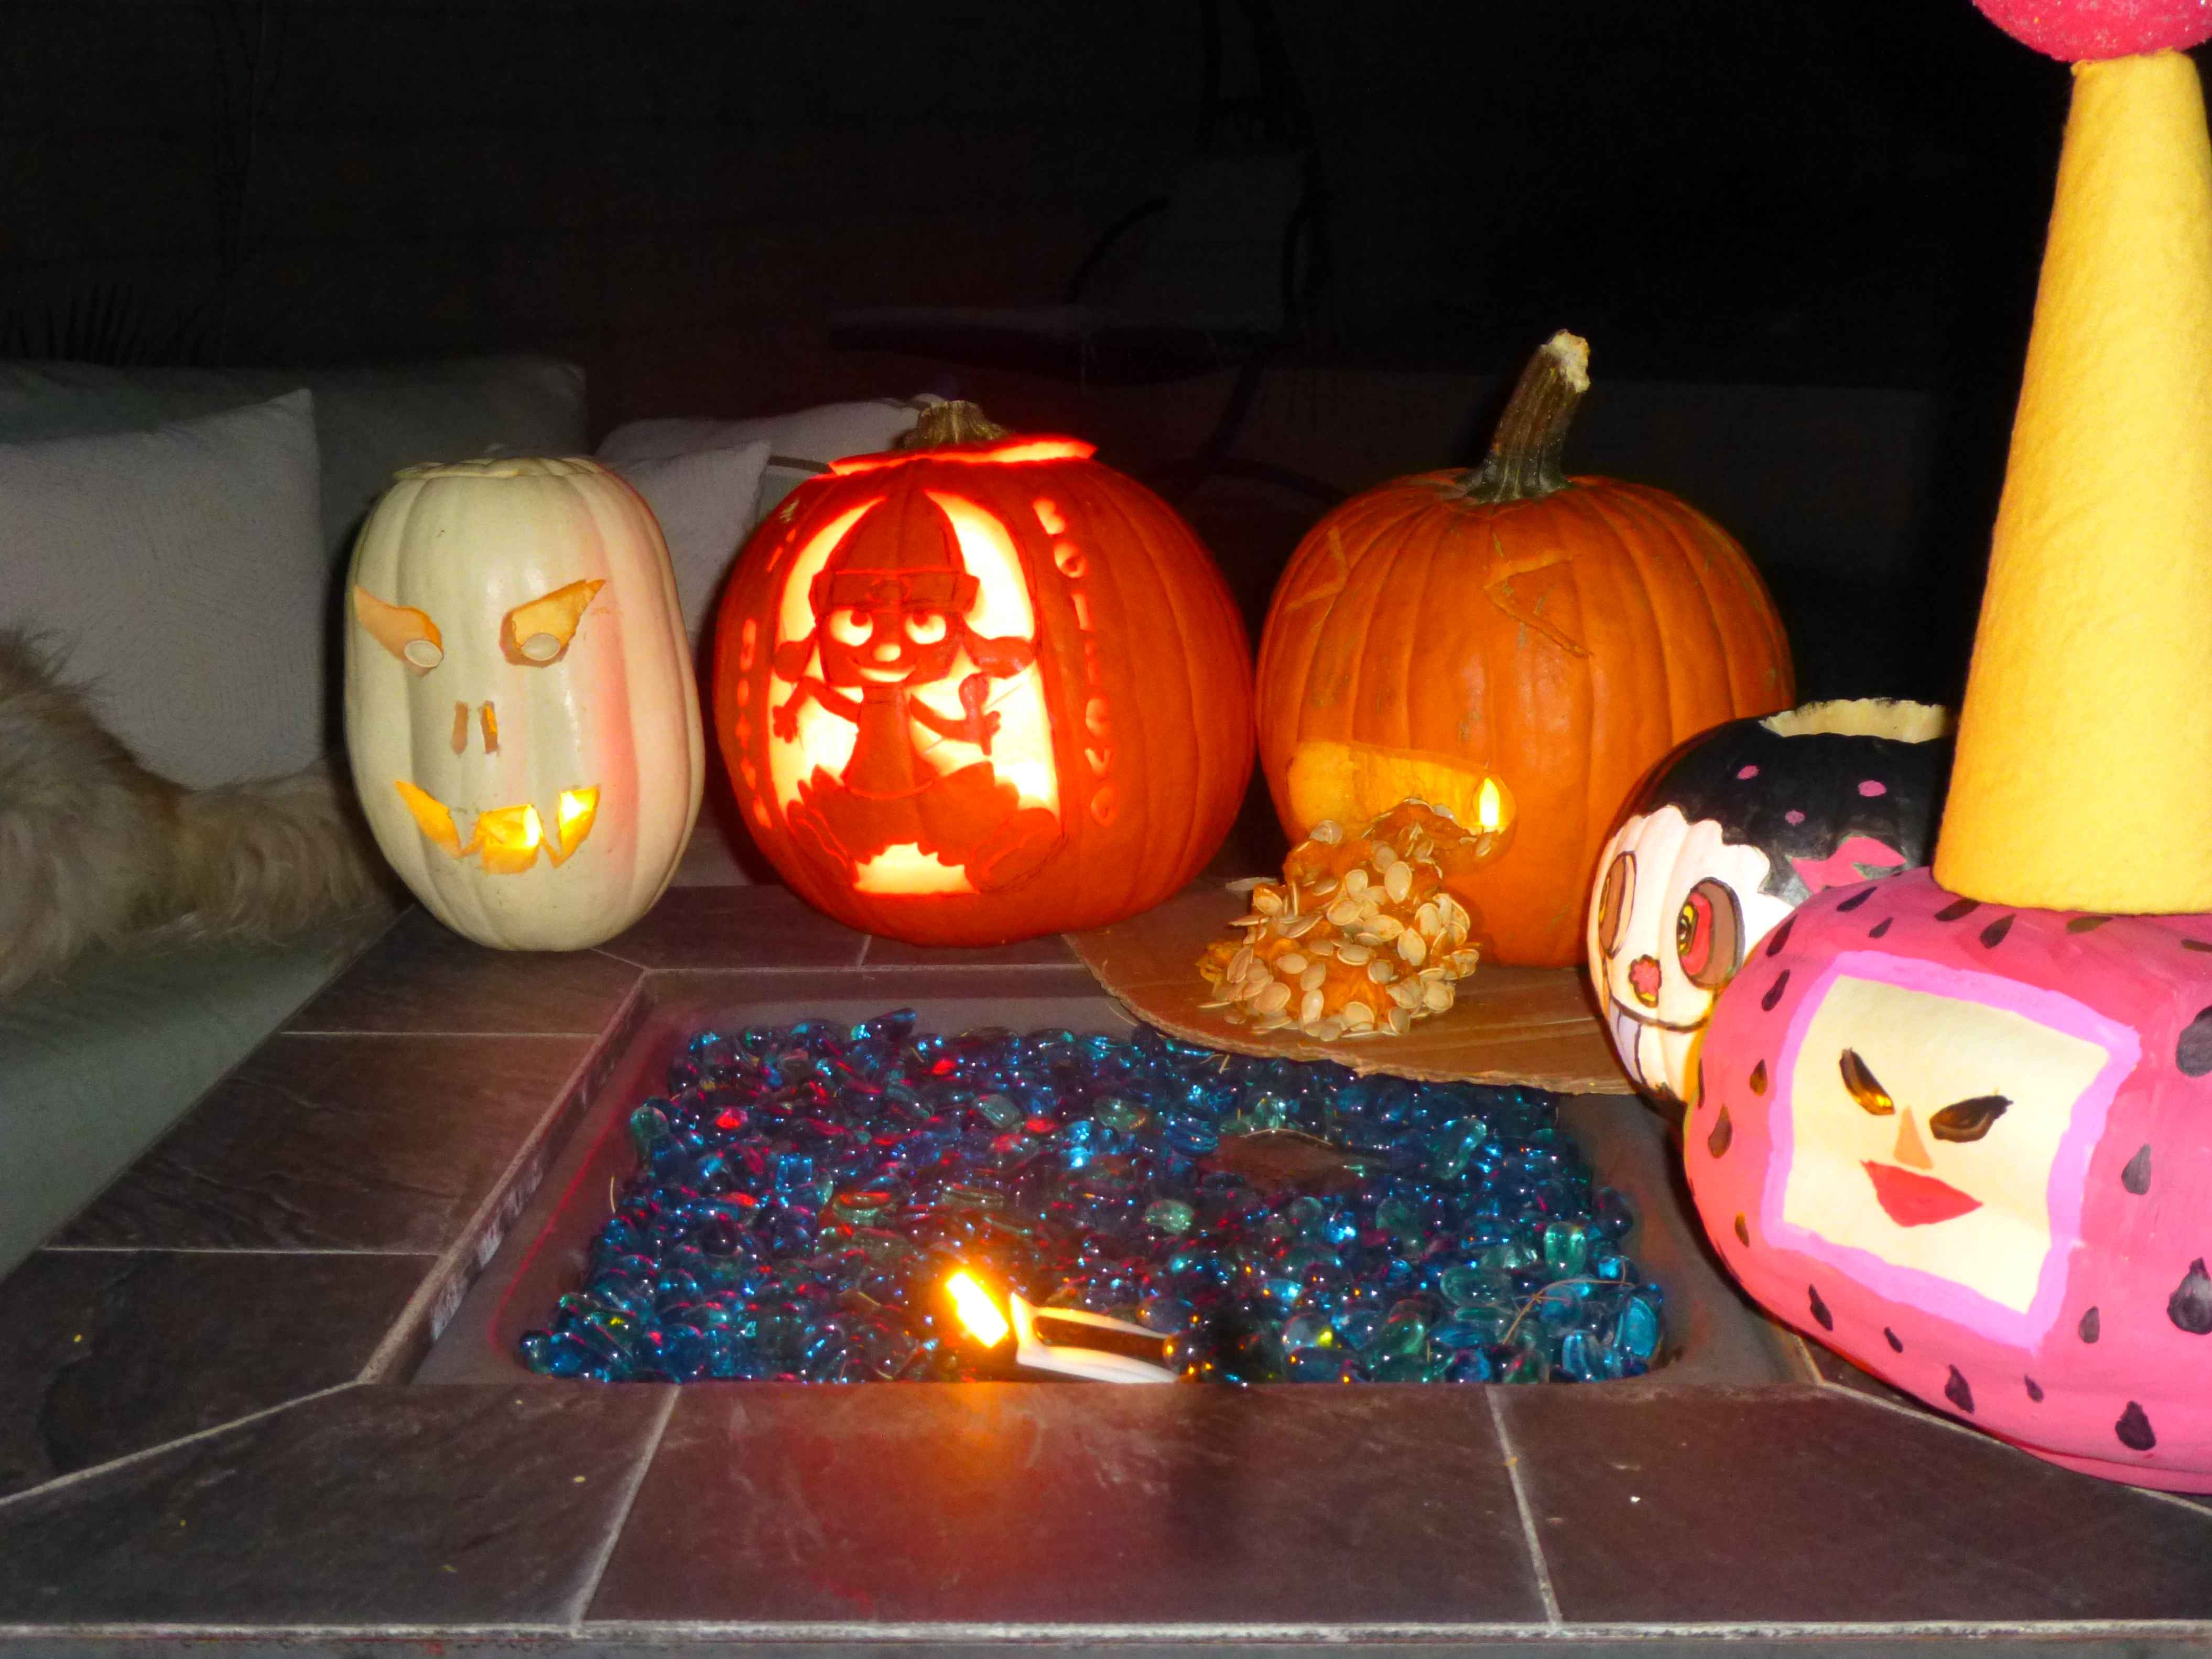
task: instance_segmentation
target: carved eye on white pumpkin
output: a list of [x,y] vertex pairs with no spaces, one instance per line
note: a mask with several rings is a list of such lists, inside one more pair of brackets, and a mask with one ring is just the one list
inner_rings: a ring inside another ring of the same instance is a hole
[[582,616],[605,583],[593,580],[577,581],[512,609],[502,620],[500,635],[502,654],[518,665],[540,667],[557,662],[565,655]]
[[419,677],[439,665],[443,659],[442,636],[435,623],[425,612],[415,608],[386,603],[358,585],[352,590],[355,613],[365,631]]

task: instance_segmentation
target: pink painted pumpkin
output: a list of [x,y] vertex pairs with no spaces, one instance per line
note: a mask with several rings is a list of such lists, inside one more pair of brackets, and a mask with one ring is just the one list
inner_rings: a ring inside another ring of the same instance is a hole
[[1894,1386],[2055,1462],[2133,1483],[2192,1492],[2212,1486],[2212,916],[2112,917],[1976,904],[1952,896],[1924,870],[1820,893],[1778,927],[1721,995],[1704,1048],[1705,1096],[1685,1125],[1688,1178],[1705,1229],[1744,1286],[1770,1310]]

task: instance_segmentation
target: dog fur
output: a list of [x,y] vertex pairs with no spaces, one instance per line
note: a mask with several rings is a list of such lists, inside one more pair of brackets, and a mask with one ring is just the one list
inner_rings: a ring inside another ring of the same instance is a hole
[[392,907],[395,888],[350,794],[327,765],[316,765],[290,777],[192,791],[147,770],[98,718],[85,691],[64,681],[55,653],[24,633],[0,630],[0,996],[58,971],[92,946],[276,940],[329,921]]

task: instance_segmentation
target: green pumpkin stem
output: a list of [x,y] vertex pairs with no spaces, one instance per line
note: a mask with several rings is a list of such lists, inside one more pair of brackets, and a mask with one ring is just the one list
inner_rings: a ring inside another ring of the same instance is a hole
[[895,445],[902,450],[934,448],[964,443],[994,441],[1007,435],[1007,429],[991,421],[975,404],[962,400],[949,400],[925,406],[914,428]]
[[1568,483],[1561,461],[1565,436],[1580,402],[1589,387],[1588,342],[1563,330],[1541,346],[1525,368],[1496,429],[1488,454],[1480,467],[1468,475],[1463,487],[1468,498],[1487,504],[1538,499],[1565,488]]

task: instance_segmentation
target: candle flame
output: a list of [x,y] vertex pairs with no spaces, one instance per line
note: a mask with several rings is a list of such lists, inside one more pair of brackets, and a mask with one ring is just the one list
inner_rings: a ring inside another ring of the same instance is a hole
[[971,1275],[964,1270],[954,1273],[946,1281],[946,1289],[967,1330],[986,1348],[995,1348],[1011,1334],[1011,1325],[989,1295]]
[[1484,833],[1493,833],[1501,828],[1503,818],[1503,803],[1501,792],[1495,778],[1486,777],[1480,788],[1477,805],[1478,825]]

